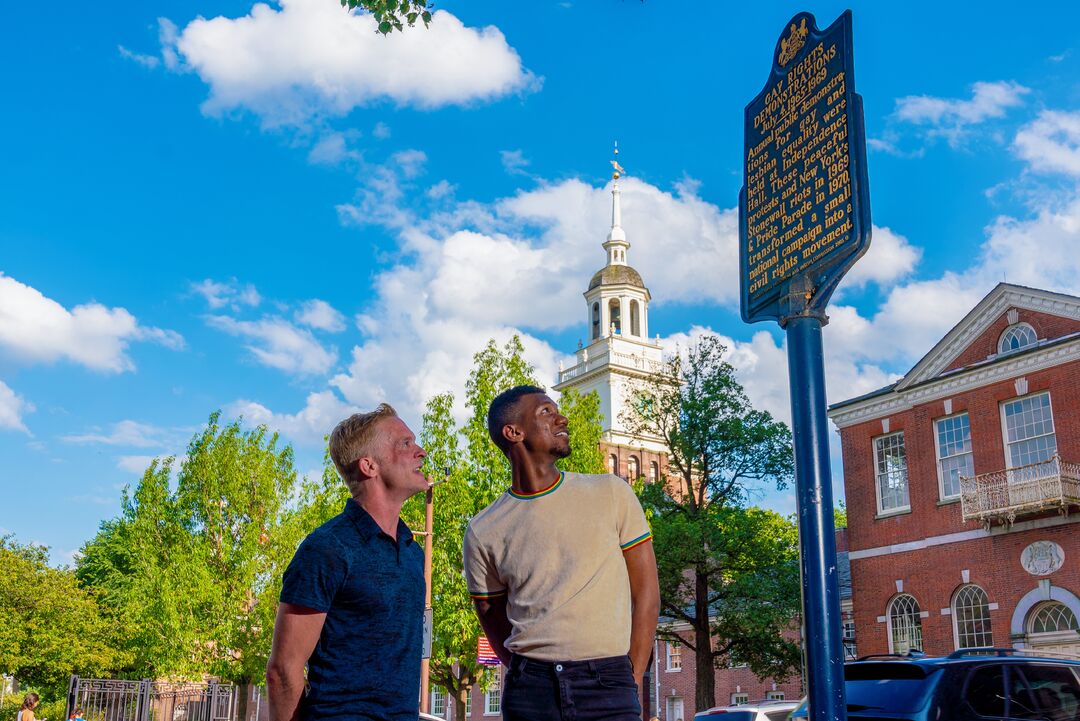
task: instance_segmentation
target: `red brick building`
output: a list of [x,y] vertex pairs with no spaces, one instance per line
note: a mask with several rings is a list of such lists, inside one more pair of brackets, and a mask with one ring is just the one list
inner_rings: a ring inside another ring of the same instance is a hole
[[1080,526],[1080,465],[1080,298],[1003,283],[998,285],[899,381],[874,393],[835,404],[829,414],[841,433],[847,505],[855,625],[861,654],[899,652],[914,648],[941,655],[966,646],[1029,647],[1080,654]]

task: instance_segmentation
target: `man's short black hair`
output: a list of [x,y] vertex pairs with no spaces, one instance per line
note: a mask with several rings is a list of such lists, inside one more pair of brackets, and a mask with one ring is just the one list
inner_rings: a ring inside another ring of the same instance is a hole
[[493,441],[504,453],[508,451],[507,442],[502,432],[504,426],[516,420],[515,412],[518,402],[523,396],[535,394],[546,394],[546,389],[533,385],[520,385],[502,392],[491,401],[487,417],[488,432]]

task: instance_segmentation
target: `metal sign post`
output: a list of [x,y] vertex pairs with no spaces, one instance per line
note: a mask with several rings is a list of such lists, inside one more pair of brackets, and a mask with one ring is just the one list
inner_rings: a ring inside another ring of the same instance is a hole
[[809,718],[813,721],[842,721],[846,718],[842,632],[833,520],[833,504],[827,426],[822,334],[828,300],[845,272],[869,248],[870,219],[861,98],[854,91],[851,12],[847,11],[822,32],[810,13],[799,13],[789,22],[777,43],[768,82],[745,110],[744,186],[740,193],[740,263],[744,321],[776,320],[787,333],[804,618],[804,653],[809,695]]

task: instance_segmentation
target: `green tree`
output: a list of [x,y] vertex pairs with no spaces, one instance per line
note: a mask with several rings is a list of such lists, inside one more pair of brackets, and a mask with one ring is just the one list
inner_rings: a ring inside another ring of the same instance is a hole
[[341,6],[346,7],[350,10],[361,8],[370,12],[378,23],[378,32],[385,35],[395,30],[402,31],[406,25],[412,28],[419,19],[427,28],[431,21],[431,10],[435,4],[430,0],[340,0]]
[[[286,506],[298,489],[291,447],[278,448],[278,437],[262,426],[244,431],[239,421],[222,425],[216,412],[203,430],[193,437],[177,475],[175,492],[170,484],[175,459],[154,460],[130,495],[125,491],[121,515],[103,523],[97,536],[84,546],[77,573],[84,585],[97,590],[118,626],[128,630],[126,645],[132,656],[130,671],[152,677],[167,675],[197,677],[207,672],[243,684],[261,679],[268,655],[282,573],[301,538],[320,520],[317,513],[297,513]],[[309,501],[321,488],[317,482],[307,487]]]
[[61,699],[71,674],[97,674],[124,664],[124,658],[118,646],[115,630],[101,610],[94,594],[80,586],[72,570],[49,567],[47,549],[40,546],[19,544],[10,536],[0,537],[0,673],[13,675],[24,685],[38,689],[46,700]]
[[569,389],[560,395],[559,402],[560,412],[568,418],[568,430],[570,437],[571,455],[559,461],[558,465],[561,470],[585,473],[606,473],[605,462],[600,446],[603,418],[600,408],[599,396],[594,391],[584,395],[574,389]]
[[838,506],[834,510],[834,526],[836,529],[845,528],[848,526],[847,516],[846,502],[842,499],[838,501]]
[[723,359],[725,348],[716,336],[705,336],[684,355],[677,353],[664,361],[664,371],[634,385],[623,421],[632,433],[659,437],[669,449],[667,483],[643,487],[641,498],[652,523],[660,572],[662,613],[689,624],[690,631],[679,638],[694,652],[697,666],[696,704],[700,709],[715,705],[714,666],[732,659],[748,664],[756,674],[783,677],[798,665],[797,646],[783,635],[797,615],[799,599],[795,541],[780,517],[743,506],[756,485],[767,483],[783,489],[794,474],[790,430],[767,413],[753,408],[736,378],[734,368]]

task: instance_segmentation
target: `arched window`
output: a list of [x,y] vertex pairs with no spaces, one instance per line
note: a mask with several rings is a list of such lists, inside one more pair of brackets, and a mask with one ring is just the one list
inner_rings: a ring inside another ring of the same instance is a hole
[[640,466],[637,456],[631,455],[628,461],[628,479],[631,481],[636,481],[639,475]]
[[1073,632],[1080,630],[1076,616],[1073,611],[1063,604],[1055,601],[1050,601],[1039,605],[1031,612],[1028,628],[1029,633],[1034,634]]
[[621,333],[621,311],[619,299],[612,299],[609,304],[609,312],[610,322],[614,329],[614,333]]
[[618,468],[618,457],[614,454],[610,454],[608,458],[608,472],[613,474],[617,474]]
[[592,306],[592,339],[597,339],[600,337],[601,329],[600,307],[598,302],[594,302]]
[[999,340],[998,349],[998,353],[1005,353],[1033,345],[1037,342],[1037,336],[1032,326],[1026,323],[1017,323],[1007,328],[1003,333]]
[[911,650],[922,650],[921,614],[919,605],[915,598],[908,594],[901,594],[894,598],[888,607],[888,614],[892,653],[903,654]]
[[631,327],[630,334],[636,337],[641,337],[640,322],[640,315],[639,304],[637,300],[631,300],[630,305],[630,323]]
[[655,483],[658,479],[658,463],[654,461],[650,462],[649,469],[649,477],[648,479],[649,483]]
[[983,589],[976,585],[965,585],[959,589],[953,600],[952,612],[956,637],[957,649],[985,647],[993,646],[988,597]]

